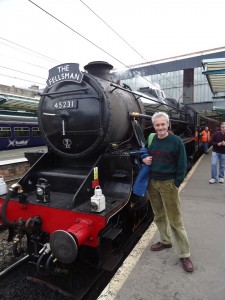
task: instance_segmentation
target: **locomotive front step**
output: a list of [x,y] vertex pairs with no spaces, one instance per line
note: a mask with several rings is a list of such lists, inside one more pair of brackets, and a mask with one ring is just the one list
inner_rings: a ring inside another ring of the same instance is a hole
[[111,228],[110,230],[105,233],[102,237],[108,239],[112,241],[116,239],[122,231],[122,229],[120,228]]

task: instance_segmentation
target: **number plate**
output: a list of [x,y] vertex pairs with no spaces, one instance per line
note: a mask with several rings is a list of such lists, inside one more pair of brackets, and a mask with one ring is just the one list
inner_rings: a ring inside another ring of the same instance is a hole
[[58,101],[53,104],[54,108],[57,109],[76,109],[78,107],[78,103],[77,100],[61,100],[63,101]]

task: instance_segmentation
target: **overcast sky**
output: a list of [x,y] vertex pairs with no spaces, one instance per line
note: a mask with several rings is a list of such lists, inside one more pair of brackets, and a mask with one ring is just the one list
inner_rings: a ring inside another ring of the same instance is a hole
[[[31,1],[27,0],[0,0],[0,84],[12,85],[26,87],[36,84],[43,88],[47,79],[49,69],[61,63],[75,62],[80,64],[81,71],[88,62],[96,60],[103,60],[109,62],[116,68],[157,60],[220,47],[225,47],[224,28],[224,9],[222,0],[215,0],[211,2],[200,0],[191,0],[187,1],[181,0],[115,0],[111,1],[103,0],[35,0]],[[109,25],[115,32],[110,30]]]

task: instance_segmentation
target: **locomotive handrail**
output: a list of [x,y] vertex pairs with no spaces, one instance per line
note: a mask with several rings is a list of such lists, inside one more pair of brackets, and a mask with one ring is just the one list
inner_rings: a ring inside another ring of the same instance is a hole
[[90,89],[88,88],[81,88],[83,89],[68,91],[59,92],[45,93],[38,93],[39,96],[49,96],[53,95],[66,94],[71,94],[81,92],[85,92],[85,93]]
[[[152,116],[143,114],[136,112],[129,112],[129,116],[131,117],[138,118],[150,119],[151,121]],[[170,121],[179,122],[179,123],[188,124],[188,122],[186,121],[174,119],[170,118]]]
[[152,101],[159,104],[157,107],[162,106],[160,105],[164,105],[171,108],[170,113],[173,109],[174,110],[177,112],[181,112],[181,110],[170,105],[166,103],[161,103],[161,102],[150,97],[141,93],[132,91],[122,87],[116,84],[112,83],[110,83],[110,86],[112,86],[115,88],[109,93],[114,93],[112,92],[116,89],[120,89],[127,92],[139,97],[139,98],[141,97]]
[[139,118],[140,116],[140,118],[149,119],[151,120],[152,117],[149,115],[141,114],[137,112],[131,112],[130,111],[129,116],[133,117],[137,118],[135,117]]

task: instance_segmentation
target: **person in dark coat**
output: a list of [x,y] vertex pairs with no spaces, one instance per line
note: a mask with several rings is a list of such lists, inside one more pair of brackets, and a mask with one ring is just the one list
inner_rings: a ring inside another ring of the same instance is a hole
[[[224,183],[224,179],[225,159],[225,122],[221,122],[220,130],[215,133],[212,137],[211,143],[213,147],[212,151],[211,166],[211,178],[209,181],[210,184],[213,184],[217,182],[217,179],[219,183]],[[217,167],[219,164],[219,168],[218,177],[217,176]]]
[[185,271],[190,272],[194,270],[193,264],[190,259],[190,248],[187,234],[183,222],[180,209],[179,188],[185,177],[187,169],[187,159],[184,145],[181,139],[177,136],[168,132],[169,126],[169,118],[167,114],[163,112],[157,112],[152,117],[152,121],[156,134],[152,141],[149,151],[150,155],[142,159],[143,163],[151,166],[151,174],[150,183],[148,189],[150,200],[154,214],[154,220],[160,233],[160,241],[150,247],[152,251],[160,251],[164,249],[172,247],[171,236],[169,233],[169,226],[173,234],[182,266]]

